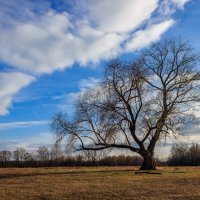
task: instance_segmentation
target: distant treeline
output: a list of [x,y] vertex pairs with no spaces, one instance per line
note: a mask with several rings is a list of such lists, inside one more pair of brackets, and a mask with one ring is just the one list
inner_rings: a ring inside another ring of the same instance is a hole
[[81,155],[77,156],[73,156],[73,157],[68,156],[61,158],[57,160],[51,160],[41,161],[37,160],[25,161],[13,161],[15,160],[5,162],[1,160],[0,167],[44,167],[69,166],[137,166],[141,164],[142,162],[142,158],[135,156],[126,156],[122,155],[118,156],[111,156],[104,158],[100,160],[90,161],[92,160],[85,160],[85,158]]
[[[0,167],[43,167],[66,166],[137,166],[141,165],[142,161],[142,157],[138,156],[121,155],[115,156],[109,156],[107,152],[103,151],[85,151],[78,155],[70,156],[65,155],[61,152],[60,148],[55,147],[49,151],[47,147],[42,146],[37,149],[37,154],[34,155],[23,148],[18,148],[13,152],[5,150],[0,151]],[[189,146],[186,144],[181,143],[173,145],[171,149],[171,153],[169,157],[166,161],[162,161],[158,159],[155,159],[157,165],[182,166],[196,166],[200,165],[200,144],[193,144]]]
[[195,143],[189,146],[189,145],[182,143],[177,144],[173,145],[171,149],[171,153],[168,159],[168,165],[171,166],[200,166],[200,145],[196,143],[195,145]]
[[86,151],[79,153],[81,154],[71,156],[65,155],[63,153],[59,147],[55,147],[50,150],[44,146],[38,147],[37,154],[28,152],[25,148],[17,148],[14,152],[6,150],[0,151],[0,167],[42,167],[65,166],[129,166],[140,165],[142,162],[142,158],[138,156],[118,155],[120,156],[108,156],[108,152],[104,151]]

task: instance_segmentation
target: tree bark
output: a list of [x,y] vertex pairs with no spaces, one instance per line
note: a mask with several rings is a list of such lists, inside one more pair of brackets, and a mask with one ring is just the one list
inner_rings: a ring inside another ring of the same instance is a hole
[[140,170],[156,170],[155,161],[153,155],[149,153],[146,154],[141,156],[143,157],[143,162],[140,168]]

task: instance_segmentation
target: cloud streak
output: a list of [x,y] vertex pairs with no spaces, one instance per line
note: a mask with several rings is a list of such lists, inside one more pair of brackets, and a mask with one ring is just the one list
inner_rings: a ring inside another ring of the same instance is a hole
[[49,124],[49,121],[47,120],[44,120],[40,121],[32,121],[16,122],[4,123],[0,123],[0,130],[10,129],[17,128],[24,128],[32,126],[45,125]]
[[127,50],[133,51],[139,49],[140,49],[151,44],[153,42],[155,42],[159,40],[162,34],[166,32],[169,28],[173,26],[175,22],[175,21],[171,19],[157,24],[154,24],[144,30],[137,31],[133,36],[133,38],[128,42],[127,46]]
[[0,150],[9,150],[14,151],[16,148],[21,147],[22,147],[29,151],[36,151],[38,148],[39,147],[44,145],[48,147],[52,147],[53,146],[55,141],[53,136],[52,133],[46,132],[41,132],[43,133],[38,133],[31,137],[26,137],[20,140],[0,140]]

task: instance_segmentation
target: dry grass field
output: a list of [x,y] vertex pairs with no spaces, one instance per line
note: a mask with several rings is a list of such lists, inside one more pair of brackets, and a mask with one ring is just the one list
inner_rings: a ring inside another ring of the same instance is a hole
[[164,168],[159,168],[158,170],[159,174],[135,174],[137,168],[131,167],[67,167],[65,168],[43,168],[11,169],[13,168],[5,169],[0,169],[0,200],[79,200],[136,200],[140,199],[147,200],[165,200],[169,199],[178,200],[186,199],[191,200],[200,200],[200,167]]

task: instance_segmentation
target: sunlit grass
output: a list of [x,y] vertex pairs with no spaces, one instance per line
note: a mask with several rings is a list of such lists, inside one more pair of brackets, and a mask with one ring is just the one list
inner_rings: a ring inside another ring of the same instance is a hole
[[158,168],[159,174],[135,174],[137,167],[68,167],[64,168],[48,168],[6,169],[0,169],[0,200],[29,200],[45,200],[80,199],[86,199],[90,200],[103,199],[107,200],[118,199],[124,200],[129,199],[174,199],[200,199],[200,167],[181,167],[177,168],[163,167]]

